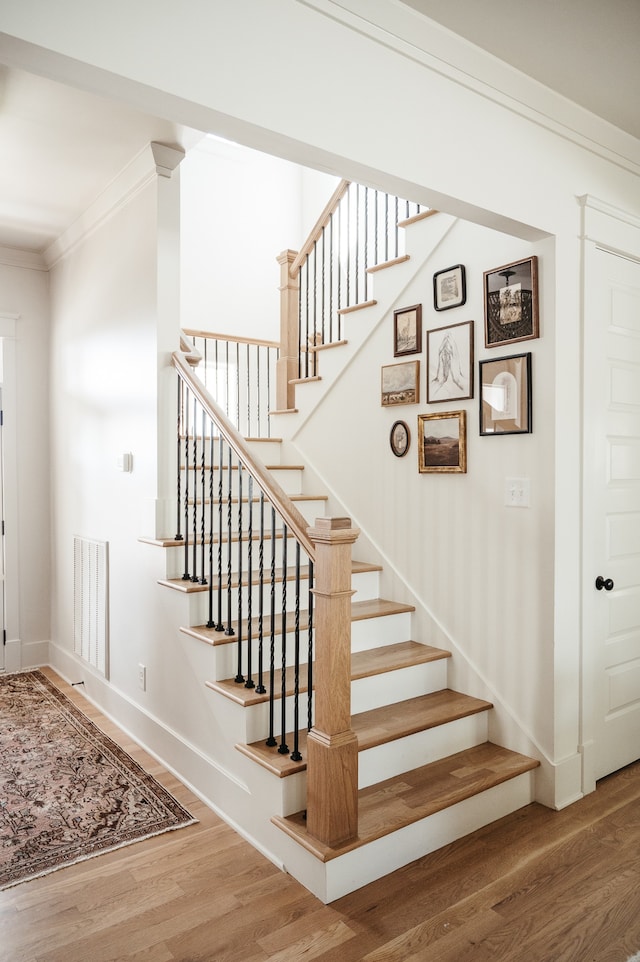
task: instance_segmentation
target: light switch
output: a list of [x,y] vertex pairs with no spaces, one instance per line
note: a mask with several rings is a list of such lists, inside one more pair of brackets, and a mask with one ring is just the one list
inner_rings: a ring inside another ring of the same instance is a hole
[[119,455],[117,459],[117,466],[119,471],[126,472],[131,472],[133,459],[131,453],[124,453]]
[[524,508],[530,506],[530,478],[505,478],[505,505],[512,507],[520,507]]

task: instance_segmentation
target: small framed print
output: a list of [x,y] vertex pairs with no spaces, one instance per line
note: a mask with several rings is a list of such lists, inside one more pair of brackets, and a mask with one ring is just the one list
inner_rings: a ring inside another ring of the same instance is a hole
[[421,352],[422,346],[421,330],[422,326],[422,304],[412,306],[394,311],[394,356],[413,354]]
[[466,442],[466,410],[445,413],[418,415],[419,473],[467,473]]
[[427,403],[434,403],[473,398],[474,390],[473,380],[474,364],[474,321],[468,321],[427,331]]
[[436,311],[443,311],[463,305],[466,301],[466,288],[465,269],[463,265],[456,265],[434,274],[433,280],[434,292],[434,306]]
[[480,392],[480,435],[516,434],[531,433],[532,423],[531,353],[493,359],[479,362]]
[[410,432],[408,426],[404,421],[398,420],[392,426],[390,433],[390,446],[393,453],[396,457],[400,458],[405,456],[409,449],[410,443]]
[[381,405],[385,407],[394,405],[415,403],[419,403],[419,370],[420,364],[419,360],[405,362],[382,366],[381,372]]
[[537,256],[533,256],[525,260],[514,262],[484,273],[485,346],[489,348],[539,337],[538,280]]

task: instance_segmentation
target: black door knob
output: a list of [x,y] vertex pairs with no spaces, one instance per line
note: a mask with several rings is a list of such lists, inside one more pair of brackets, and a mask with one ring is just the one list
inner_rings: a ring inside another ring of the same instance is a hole
[[601,576],[596,577],[595,585],[596,589],[600,591],[604,588],[607,591],[611,591],[614,586],[614,581],[610,578],[605,579]]

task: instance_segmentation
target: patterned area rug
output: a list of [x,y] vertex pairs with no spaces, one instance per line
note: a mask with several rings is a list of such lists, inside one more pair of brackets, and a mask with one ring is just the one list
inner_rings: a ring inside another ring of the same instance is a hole
[[0,676],[0,889],[4,889],[69,865],[161,833],[193,824],[196,820],[151,776],[114,742],[96,727],[41,671],[30,671]]

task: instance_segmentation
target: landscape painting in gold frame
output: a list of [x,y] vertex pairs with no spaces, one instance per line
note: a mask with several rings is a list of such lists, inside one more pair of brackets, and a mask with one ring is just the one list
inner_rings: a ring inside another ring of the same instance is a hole
[[466,410],[452,412],[418,415],[418,453],[420,473],[467,473],[466,434]]

